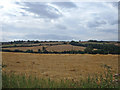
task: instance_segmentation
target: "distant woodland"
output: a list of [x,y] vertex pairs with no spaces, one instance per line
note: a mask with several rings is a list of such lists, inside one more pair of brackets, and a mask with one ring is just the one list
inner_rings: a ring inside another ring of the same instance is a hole
[[[31,40],[26,41],[20,40],[22,41],[18,40],[20,41],[3,42],[2,43],[2,47],[1,51],[6,52],[16,52],[31,53],[50,54],[87,54],[85,53],[90,54],[120,54],[120,46],[119,44],[120,42],[114,41],[99,41],[95,40],[81,41],[82,40],[76,41],[71,40],[73,41],[37,41],[39,40],[35,41],[29,41]],[[76,46],[85,47],[84,51],[78,50],[62,51],[63,52],[58,51],[60,52],[56,51],[48,51],[45,46],[53,46],[55,45],[69,45]],[[42,49],[37,48],[39,49],[36,51],[35,51],[31,49],[25,50],[27,51],[19,50],[19,47],[34,47],[37,46],[43,46]],[[13,47],[18,47],[18,49],[12,50],[6,49],[9,48],[15,48]]]

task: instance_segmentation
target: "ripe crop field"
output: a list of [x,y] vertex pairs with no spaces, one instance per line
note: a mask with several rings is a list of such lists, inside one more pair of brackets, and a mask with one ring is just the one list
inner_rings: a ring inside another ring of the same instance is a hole
[[46,49],[49,51],[59,51],[57,52],[62,51],[67,51],[74,50],[78,51],[79,50],[84,51],[85,47],[78,46],[66,45],[54,45],[56,46],[51,46]]
[[112,68],[113,73],[116,73],[118,69],[118,55],[103,55],[95,54],[97,55],[87,54],[40,54],[24,53],[20,53],[6,52],[2,52],[3,73],[4,72],[10,73],[13,72],[17,74],[25,74],[25,73],[30,75],[34,75],[39,77],[55,79],[55,80],[59,79],[63,79],[65,78],[77,80],[79,78],[85,78],[89,75],[94,75],[94,73],[98,73],[98,74],[104,71],[102,66],[105,65],[111,66]]

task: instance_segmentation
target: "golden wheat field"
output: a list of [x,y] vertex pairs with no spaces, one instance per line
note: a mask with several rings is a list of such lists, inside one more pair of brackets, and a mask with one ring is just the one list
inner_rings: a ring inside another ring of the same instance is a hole
[[3,67],[2,71],[5,72],[9,73],[13,72],[17,74],[21,74],[20,73],[24,74],[35,75],[41,77],[49,77],[52,79],[61,79],[65,78],[76,79],[76,80],[79,78],[87,78],[85,77],[89,74],[92,75],[95,73],[102,73],[100,72],[104,71],[102,65],[106,64],[112,67],[112,70],[115,72],[117,72],[118,68],[118,55],[102,55],[96,54],[98,55],[84,54],[40,54],[24,53],[20,53],[6,52],[2,52],[2,62],[5,67]]
[[54,45],[56,46],[51,46],[46,49],[49,51],[56,51],[60,52],[63,51],[69,51],[73,50],[78,51],[79,50],[84,51],[85,47],[78,46],[66,45]]

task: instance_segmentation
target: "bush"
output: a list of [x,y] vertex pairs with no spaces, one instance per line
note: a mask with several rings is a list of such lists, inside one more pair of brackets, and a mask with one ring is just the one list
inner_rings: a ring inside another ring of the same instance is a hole
[[24,52],[28,53],[33,53],[33,50],[29,50],[29,49]]
[[22,50],[16,49],[15,48],[14,52],[24,52]]

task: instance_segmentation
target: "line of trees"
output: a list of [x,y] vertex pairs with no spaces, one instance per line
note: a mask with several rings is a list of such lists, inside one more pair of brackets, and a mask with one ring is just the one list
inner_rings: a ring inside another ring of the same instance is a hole
[[45,41],[33,40],[26,40],[28,41],[21,40],[17,40],[19,41],[15,41],[5,42],[0,42],[4,45],[13,44],[20,44],[27,43],[32,44],[39,43],[43,43],[56,42],[63,42],[63,43],[67,41]]
[[[28,47],[41,46],[48,45],[49,46],[58,45],[62,45],[60,44],[41,44],[35,45],[31,45],[27,44],[29,45],[16,45],[6,46],[2,46],[2,48],[6,48],[19,47]],[[62,43],[65,44],[67,43]]]
[[34,53],[47,54],[84,54],[84,51],[61,51],[63,52],[51,51],[53,52],[49,51],[45,50],[46,51],[41,51],[39,48],[38,51],[34,51],[29,49],[25,51],[19,50],[18,49],[12,50],[4,49],[1,51],[6,52],[17,52],[30,53]]
[[[71,45],[78,46],[86,47],[85,52],[85,53],[96,54],[96,53],[103,54],[120,54],[120,47],[113,44],[103,44],[105,43],[101,44],[95,44],[83,43],[85,44],[81,43],[80,43],[72,41],[73,42],[70,42]],[[97,49],[98,50],[93,50],[93,49]]]
[[19,47],[29,47],[38,46],[40,45],[15,45],[11,46],[2,46],[2,48],[6,48]]

